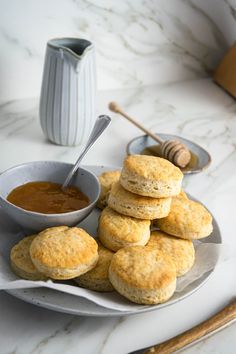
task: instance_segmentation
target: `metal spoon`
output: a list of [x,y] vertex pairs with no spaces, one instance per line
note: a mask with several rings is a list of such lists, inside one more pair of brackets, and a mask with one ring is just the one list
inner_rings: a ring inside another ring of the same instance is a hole
[[66,177],[65,181],[62,186],[62,190],[64,191],[69,184],[74,174],[77,170],[81,161],[85,155],[99,137],[111,122],[111,118],[109,116],[105,115],[100,115],[97,119],[90,135],[87,143],[84,149],[76,162],[72,168],[69,172],[68,176]]

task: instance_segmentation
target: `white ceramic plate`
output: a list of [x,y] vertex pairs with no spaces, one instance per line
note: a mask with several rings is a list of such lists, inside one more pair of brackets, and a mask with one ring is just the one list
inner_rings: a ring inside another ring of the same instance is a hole
[[[122,312],[105,308],[97,305],[83,298],[49,289],[47,288],[22,289],[18,290],[9,290],[8,293],[20,299],[32,304],[57,311],[78,315],[91,316],[117,316],[141,313],[159,309],[170,305],[181,300],[190,295],[201,287],[209,278],[213,271],[213,270],[204,275],[186,288],[180,293],[175,293],[173,297],[168,302],[154,306],[149,306],[141,307],[137,311],[129,312]],[[93,236],[96,231],[97,219],[99,213],[96,209],[90,216],[80,224],[81,227],[85,227]],[[222,242],[220,231],[216,221],[213,216],[213,223],[214,231],[209,237],[205,239],[205,242],[220,243]],[[105,171],[117,169],[117,167],[105,166],[84,166],[88,169],[98,175]],[[14,227],[12,231],[14,233]],[[12,230],[8,230],[9,233]],[[201,242],[204,242],[203,238]]]

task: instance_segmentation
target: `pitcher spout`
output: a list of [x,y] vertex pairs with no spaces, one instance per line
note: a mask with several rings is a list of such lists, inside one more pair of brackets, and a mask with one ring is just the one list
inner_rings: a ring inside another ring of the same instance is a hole
[[70,59],[72,64],[73,62],[76,68],[78,63],[78,62],[82,60],[93,47],[93,44],[89,41],[85,39],[71,38],[57,38],[55,39],[49,40],[48,45],[54,49],[58,50],[62,59],[66,57],[69,61]]

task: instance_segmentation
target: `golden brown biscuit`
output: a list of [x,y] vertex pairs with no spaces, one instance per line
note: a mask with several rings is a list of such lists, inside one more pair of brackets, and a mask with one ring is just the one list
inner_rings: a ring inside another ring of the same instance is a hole
[[98,243],[98,253],[99,257],[98,261],[96,265],[93,269],[78,277],[74,279],[77,284],[82,287],[93,290],[101,292],[109,292],[114,290],[114,289],[109,280],[108,273],[108,271],[112,257],[113,257],[114,253],[106,248],[99,242]]
[[176,286],[176,269],[171,259],[164,255],[159,251],[143,246],[133,246],[121,249],[113,256],[109,270],[109,278],[114,288],[121,294],[133,302],[141,304],[155,304],[167,301],[174,293]]
[[141,219],[146,219],[151,220],[167,216],[170,210],[171,198],[153,198],[141,196],[130,192],[126,190],[121,186],[119,182],[113,184],[108,200],[109,207],[122,214],[130,216]]
[[24,238],[15,245],[13,247],[11,250],[10,255],[11,267],[15,274],[24,279],[31,280],[46,280],[47,278],[46,276],[39,272],[32,262],[30,256],[29,250],[32,242],[37,235],[31,235],[33,236],[28,236]]
[[182,189],[179,195],[175,196],[179,198],[189,199],[185,191]]
[[168,216],[164,218],[155,220],[155,224],[163,231],[171,235],[186,239],[199,239],[210,235],[213,229],[212,222],[212,216],[205,207],[201,204],[197,202],[184,198],[176,197],[172,199],[170,212]]
[[142,220],[127,216],[121,215],[107,206],[102,212],[100,216],[98,228],[98,236],[100,240],[104,246],[111,250],[116,251],[123,247],[135,245],[144,245],[148,242],[150,235],[150,220]]
[[60,226],[62,227],[55,227],[49,228],[39,233],[39,235],[35,237],[30,247],[30,256],[35,266],[39,271],[53,279],[70,279],[78,276],[88,271],[94,267],[98,261],[97,244],[93,238],[82,229],[75,227]]
[[180,193],[183,174],[180,169],[167,160],[162,158],[152,156],[140,155],[130,155],[124,160],[124,164],[121,173],[120,182],[123,187],[129,191],[141,195],[156,198],[162,198],[171,197],[179,194]]
[[152,231],[149,241],[146,246],[155,249],[160,250],[164,254],[168,255],[172,260],[176,268],[177,276],[182,276],[190,270],[194,263],[195,256],[195,252],[194,247],[192,241],[170,236],[170,235],[160,231]]
[[120,171],[109,171],[103,173],[99,176],[99,180],[101,188],[101,190],[99,198],[97,203],[97,207],[98,207],[101,209],[105,208],[107,205],[107,199],[109,195],[113,183],[114,183],[118,181],[120,177]]

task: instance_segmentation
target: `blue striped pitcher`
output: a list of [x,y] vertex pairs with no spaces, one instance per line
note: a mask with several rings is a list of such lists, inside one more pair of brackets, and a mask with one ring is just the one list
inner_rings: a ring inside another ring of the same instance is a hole
[[96,73],[95,60],[95,53],[93,44],[87,40],[83,39],[69,38],[50,39],[47,44],[43,75],[40,99],[40,106],[39,111],[41,127],[47,139],[57,144],[69,146],[78,145],[84,143],[87,139],[96,119],[95,114]]

